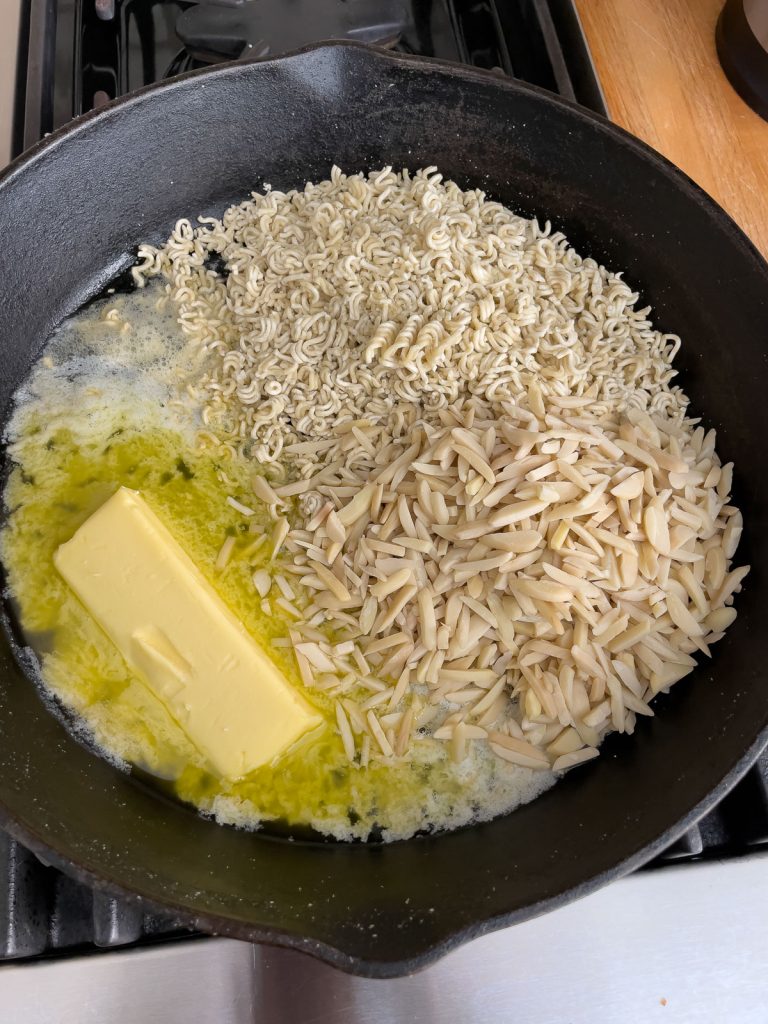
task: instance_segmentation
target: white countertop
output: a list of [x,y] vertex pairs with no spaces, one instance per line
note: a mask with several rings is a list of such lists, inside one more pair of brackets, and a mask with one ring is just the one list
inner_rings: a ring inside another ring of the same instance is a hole
[[407,978],[383,981],[352,978],[299,954],[222,939],[190,940],[137,950],[0,967],[0,1020],[28,1024],[440,1024],[765,1024],[768,1019],[768,855],[735,860],[666,868],[634,875],[551,914],[471,942],[419,974]]

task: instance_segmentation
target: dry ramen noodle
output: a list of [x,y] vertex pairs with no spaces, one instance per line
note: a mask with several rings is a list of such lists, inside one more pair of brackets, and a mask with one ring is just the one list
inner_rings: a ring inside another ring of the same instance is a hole
[[[79,710],[108,748],[156,769],[159,760],[181,795],[223,819],[249,825],[277,816],[347,838],[382,828],[386,839],[489,817],[535,796],[561,772],[593,758],[608,731],[632,733],[638,715],[652,715],[651,698],[688,674],[736,616],[732,603],[748,568],[731,568],[743,523],[730,499],[731,466],[719,463],[714,434],[687,417],[687,398],[671,382],[679,338],[656,331],[624,280],[573,251],[564,236],[425,171],[346,176],[335,167],[330,180],[288,194],[268,190],[214,218],[179,222],[164,247],[141,246],[134,279],[165,283],[165,312],[180,325],[155,362],[132,361],[132,372],[165,392],[166,401],[141,400],[160,438],[148,455],[162,470],[144,489],[222,592],[329,722],[323,736],[234,787],[211,778],[165,721],[127,741],[111,727],[119,697],[93,685],[87,698],[71,680],[84,670],[54,648],[42,665],[46,682]],[[19,470],[31,475],[30,422],[40,427],[40,404],[62,399],[38,366],[38,398],[21,403],[12,427]],[[156,282],[101,322],[124,342],[146,332],[140,309],[154,309]],[[20,589],[23,523],[12,518],[4,547],[12,582]],[[182,447],[190,479],[158,482],[170,457],[169,435]],[[79,443],[108,433],[102,420],[94,434],[70,415],[61,421]],[[24,488],[16,477],[14,503],[21,521],[37,485]],[[129,437],[139,418],[125,396],[121,427]],[[126,728],[138,715],[126,698],[117,719]],[[76,387],[92,387],[104,364],[81,377]],[[59,349],[47,376],[64,366]],[[63,598],[45,626],[55,627]]]

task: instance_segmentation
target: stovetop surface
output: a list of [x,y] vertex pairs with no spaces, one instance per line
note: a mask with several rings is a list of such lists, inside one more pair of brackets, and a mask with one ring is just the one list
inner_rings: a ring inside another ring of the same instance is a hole
[[[606,113],[604,102],[572,0],[220,0],[219,5],[163,0],[28,0],[21,32],[13,148],[18,153],[48,132],[87,111],[142,86],[219,60],[281,53],[321,39],[347,37],[510,74]],[[0,959],[24,959],[156,943],[193,935],[182,922],[94,892],[41,862],[16,842],[0,832]],[[768,754],[717,807],[649,867],[683,863],[698,864],[768,849]]]

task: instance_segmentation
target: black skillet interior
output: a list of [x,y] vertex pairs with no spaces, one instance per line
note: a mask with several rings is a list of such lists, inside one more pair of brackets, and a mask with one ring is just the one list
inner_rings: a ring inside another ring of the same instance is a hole
[[487,75],[333,43],[276,61],[223,67],[144,92],[54,137],[10,171],[0,187],[3,272],[0,276],[0,397],[5,408],[51,328],[127,264],[139,241],[163,238],[177,217],[221,209],[264,180],[281,189],[326,177],[334,162],[346,169],[435,165],[462,185],[479,186],[520,213],[552,220],[581,251],[625,272],[653,307],[658,325],[682,335],[681,380],[708,422],[719,428],[721,455],[736,462],[737,498],[748,522],[741,557],[753,564],[735,625],[712,659],[659,703],[659,717],[643,723],[634,737],[607,742],[603,756],[512,816],[455,833],[382,847],[306,844],[221,828],[178,805],[165,802],[81,747],[44,707],[4,636],[0,642],[0,800],[3,821],[25,842],[83,878],[177,908],[211,931],[299,947],[351,971],[386,976],[416,968],[469,936],[528,917],[585,893],[648,859],[738,778],[756,752],[768,722],[761,603],[768,559],[767,387],[768,273],[744,235],[695,186],[641,144],[597,118],[539,91]]

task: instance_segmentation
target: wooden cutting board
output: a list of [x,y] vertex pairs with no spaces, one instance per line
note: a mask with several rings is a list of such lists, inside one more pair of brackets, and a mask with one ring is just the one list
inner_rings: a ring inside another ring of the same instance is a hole
[[715,47],[715,26],[724,0],[575,0],[612,119],[672,160],[721,204],[768,258],[768,123],[751,110],[730,85],[719,64]]

